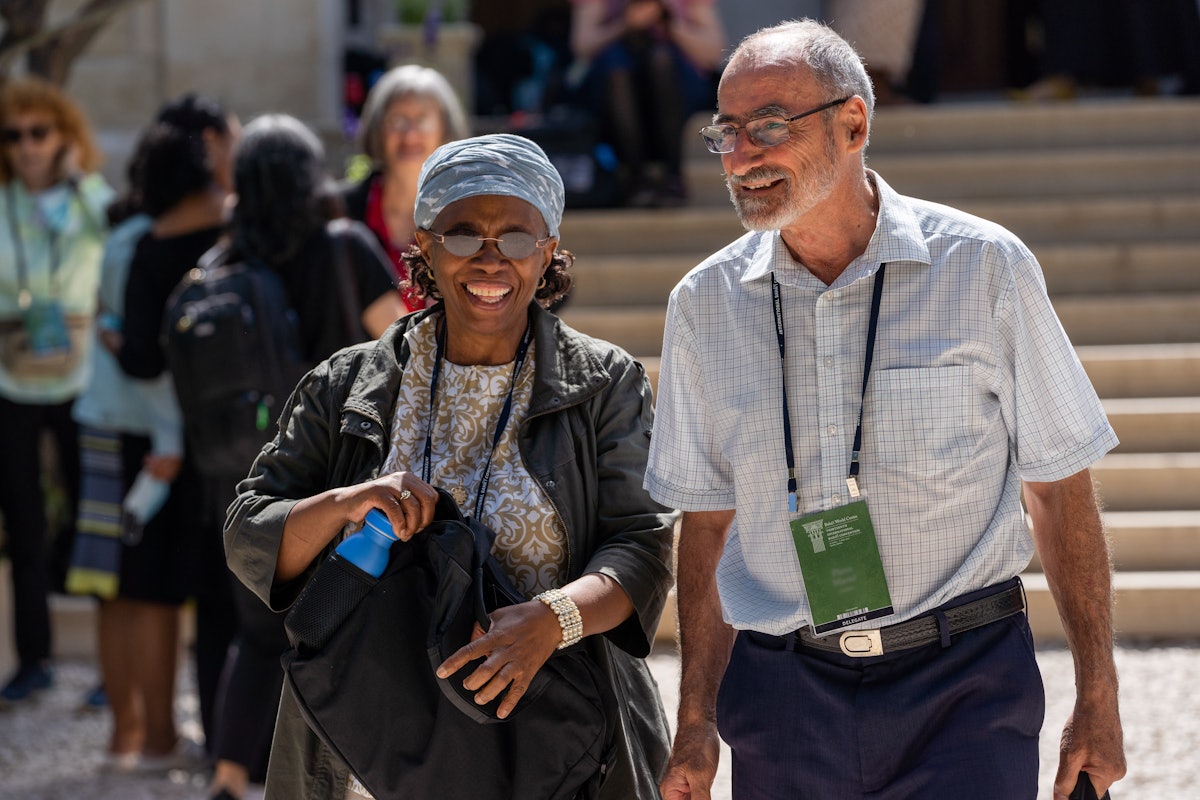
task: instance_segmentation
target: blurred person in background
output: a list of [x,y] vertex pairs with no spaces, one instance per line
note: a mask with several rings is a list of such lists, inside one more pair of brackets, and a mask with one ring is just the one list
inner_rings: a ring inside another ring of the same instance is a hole
[[[343,347],[376,338],[405,311],[386,257],[369,230],[358,222],[342,220],[327,222],[322,207],[325,183],[324,152],[318,137],[295,117],[275,114],[257,118],[246,126],[234,154],[234,188],[237,199],[218,263],[235,263],[257,258],[279,273],[298,318],[305,358],[314,365]],[[282,615],[271,610],[237,580],[231,581],[239,624],[221,682],[211,753],[217,762],[209,795],[220,800],[241,800],[250,782],[261,783],[265,776],[283,678],[280,658],[288,646]],[[234,486],[245,474],[231,476],[212,489],[212,513],[222,513],[235,496]],[[353,309],[354,319],[349,319],[343,309]]]
[[[101,328],[102,341],[130,377],[147,381],[159,379],[167,373],[161,339],[165,302],[177,284],[222,235],[232,183],[232,150],[241,126],[236,118],[212,99],[190,92],[164,106],[146,133],[140,196],[143,211],[153,219],[152,230],[138,241],[130,264],[124,295],[124,317],[121,331]],[[171,486],[169,503],[176,511],[164,511],[146,526],[139,544],[123,552],[121,591],[147,601],[178,608],[192,596],[196,602],[196,636],[194,653],[201,719],[207,742],[211,745],[217,688],[228,648],[236,629],[236,616],[218,530],[203,484],[185,445],[183,456],[151,453],[147,440],[140,455],[132,448],[124,456],[130,464],[142,455],[147,472]],[[138,768],[149,772],[197,764],[200,759],[196,744],[172,731],[163,741],[146,742],[137,761]],[[162,613],[163,626],[175,615]],[[162,680],[174,681],[174,670]]]
[[162,591],[159,577],[179,574],[170,562],[190,556],[186,536],[178,535],[189,509],[170,493],[170,480],[153,477],[154,467],[164,462],[174,464],[182,457],[182,424],[169,376],[144,381],[129,377],[103,343],[104,331],[120,332],[123,328],[126,282],[136,245],[153,227],[153,218],[142,210],[143,165],[148,144],[161,139],[142,137],[128,167],[129,190],[108,207],[110,229],[102,260],[94,358],[91,380],[73,407],[73,418],[79,423],[82,483],[77,536],[66,590],[98,598],[97,639],[101,676],[113,723],[103,766],[106,771],[129,772],[142,767],[142,752],[160,756],[175,749],[178,739],[174,710],[182,595]]
[[[682,170],[684,125],[690,115],[715,106],[714,79],[727,39],[713,0],[572,0],[570,40],[578,71],[586,71],[577,81],[581,102],[592,110],[600,124],[601,136],[613,146],[622,166],[627,203],[634,207],[679,206],[687,199]],[[658,162],[663,173],[656,176],[650,169],[651,162]]]
[[[441,144],[469,136],[469,125],[460,101],[446,78],[434,69],[418,65],[404,65],[393,69],[381,76],[368,93],[360,124],[360,147],[371,165],[369,175],[346,184],[342,193],[346,214],[352,219],[363,222],[374,234],[388,256],[397,280],[405,283],[410,277],[402,256],[414,242],[413,212],[419,172],[426,158]],[[408,310],[418,310],[424,303],[409,289],[404,289],[403,298]]]
[[[17,670],[0,689],[0,708],[19,703],[52,685],[51,651],[52,635],[48,601],[53,570],[49,559],[47,497],[43,484],[42,436],[52,435],[69,505],[75,506],[79,488],[78,431],[70,413],[73,401],[87,383],[91,359],[91,328],[106,230],[105,209],[114,193],[97,170],[102,158],[81,109],[56,87],[37,78],[10,79],[0,91],[0,133],[3,150],[0,167],[0,364],[0,507],[11,566]],[[65,539],[54,548],[69,554],[70,542]]]

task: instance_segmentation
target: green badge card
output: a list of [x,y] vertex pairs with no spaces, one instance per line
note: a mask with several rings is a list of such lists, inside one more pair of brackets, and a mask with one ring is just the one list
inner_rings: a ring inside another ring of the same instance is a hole
[[831,633],[860,622],[893,614],[892,603],[874,531],[865,499],[792,521],[791,529],[812,613],[814,631],[818,634]]

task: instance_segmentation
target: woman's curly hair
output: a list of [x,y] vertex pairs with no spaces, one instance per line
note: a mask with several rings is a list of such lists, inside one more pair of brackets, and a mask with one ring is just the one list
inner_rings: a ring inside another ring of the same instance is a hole
[[[534,298],[543,308],[548,308],[557,303],[568,294],[573,284],[573,275],[569,272],[576,258],[571,251],[559,248],[555,252],[548,267],[543,274],[544,281],[535,292]],[[402,256],[410,276],[409,280],[403,282],[402,288],[412,288],[418,297],[441,300],[442,296],[438,290],[430,267],[418,245],[413,244]]]

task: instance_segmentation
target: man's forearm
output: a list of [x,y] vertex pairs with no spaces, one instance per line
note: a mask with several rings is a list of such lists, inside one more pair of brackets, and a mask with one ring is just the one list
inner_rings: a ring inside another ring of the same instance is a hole
[[1056,603],[1075,662],[1079,690],[1082,694],[1093,680],[1115,684],[1116,674],[1112,656],[1113,634],[1112,610],[1113,598],[1110,553],[1089,471],[1085,470],[1069,478],[1053,483],[1026,483],[1024,496],[1033,524],[1033,533],[1047,582]]
[[679,726],[714,722],[716,695],[729,658],[736,632],[722,619],[715,572],[734,513],[729,512],[688,512],[683,515],[678,548],[677,602],[681,657]]

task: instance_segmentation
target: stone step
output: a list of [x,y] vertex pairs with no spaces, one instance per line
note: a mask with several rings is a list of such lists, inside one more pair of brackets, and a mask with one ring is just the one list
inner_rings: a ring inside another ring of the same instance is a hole
[[[1194,144],[1139,148],[1024,151],[1016,150],[975,153],[868,153],[868,164],[901,194],[958,206],[969,199],[1068,198],[1105,194],[1115,196],[1138,194],[1194,194],[1200,190],[1200,149]],[[690,159],[685,166],[689,206],[730,206],[729,195],[720,161],[712,156],[701,159]]]
[[1076,348],[1082,363],[1099,395],[1104,398],[1173,397],[1200,397],[1200,343],[1176,344],[1085,346]]
[[[1200,510],[1176,511],[1104,512],[1104,523],[1112,543],[1114,567],[1122,572],[1151,571],[1200,571]],[[1040,558],[1035,554],[1029,568],[1033,573],[1041,570]]]
[[[1117,638],[1126,641],[1142,639],[1194,639],[1200,636],[1200,571],[1146,572],[1122,572],[1115,573],[1113,582],[1115,593],[1114,626]],[[1022,577],[1025,587],[1031,626],[1038,643],[1059,642],[1065,641],[1065,635],[1044,576],[1036,572],[1027,572]]]
[[1055,298],[1053,302],[1062,325],[1075,345],[1181,343],[1200,342],[1200,291],[1164,294],[1117,295],[1080,295]]
[[[937,154],[1017,150],[1091,148],[1122,145],[1136,148],[1200,144],[1200,100],[1189,97],[1092,99],[1066,104],[975,103],[969,102],[877,108],[870,135],[869,155],[900,153],[922,153]],[[711,121],[711,114],[699,113],[691,117],[683,132],[687,158],[711,157],[696,132]]]
[[[1064,328],[1074,345],[1147,344],[1200,342],[1200,292],[1154,295],[1132,295],[1122,299],[1106,296],[1079,296],[1057,298],[1054,304]],[[561,317],[571,325],[586,333],[618,344],[636,355],[660,354],[666,312],[665,304],[645,306],[632,305],[596,307],[569,304],[559,311]]]
[[1142,293],[1200,290],[1200,221],[1198,221],[1197,236],[1191,240],[1175,242],[1109,242],[1094,244],[1040,244],[1033,249],[1043,269],[1048,291],[1052,297],[1069,294]]
[[[1099,395],[1104,399],[1185,398],[1200,397],[1200,344],[1159,344],[1155,345],[1088,346],[1077,348],[1082,363]],[[657,385],[660,359],[656,355],[640,357],[653,385]]]
[[[1195,242],[1200,228],[1200,194],[1181,196],[1080,197],[1072,199],[968,200],[957,205],[965,211],[997,223],[1013,231],[1035,250],[1045,244],[1075,244],[1165,242]],[[634,253],[642,255],[692,254],[697,262],[745,233],[730,206],[646,211],[625,209],[579,210],[565,216],[561,229],[561,244],[581,258]]]
[[1113,511],[1188,511],[1200,508],[1200,452],[1174,452],[1170,453],[1109,453],[1091,469],[1106,509]]
[[[1147,453],[1200,452],[1200,396],[1192,397],[1140,398],[1120,398],[1103,400],[1105,411],[1121,442],[1115,453]],[[1200,487],[1197,488],[1197,505],[1200,506]]]
[[[1153,242],[1081,244],[1050,244],[1039,246],[1034,252],[1042,267],[1050,296],[1103,294],[1112,292],[1137,293],[1200,291],[1200,235],[1193,241],[1158,243]],[[700,262],[706,254],[686,252],[677,254],[620,254],[580,255],[574,270],[575,284],[568,302],[574,307],[665,305],[670,292],[682,277]]]

